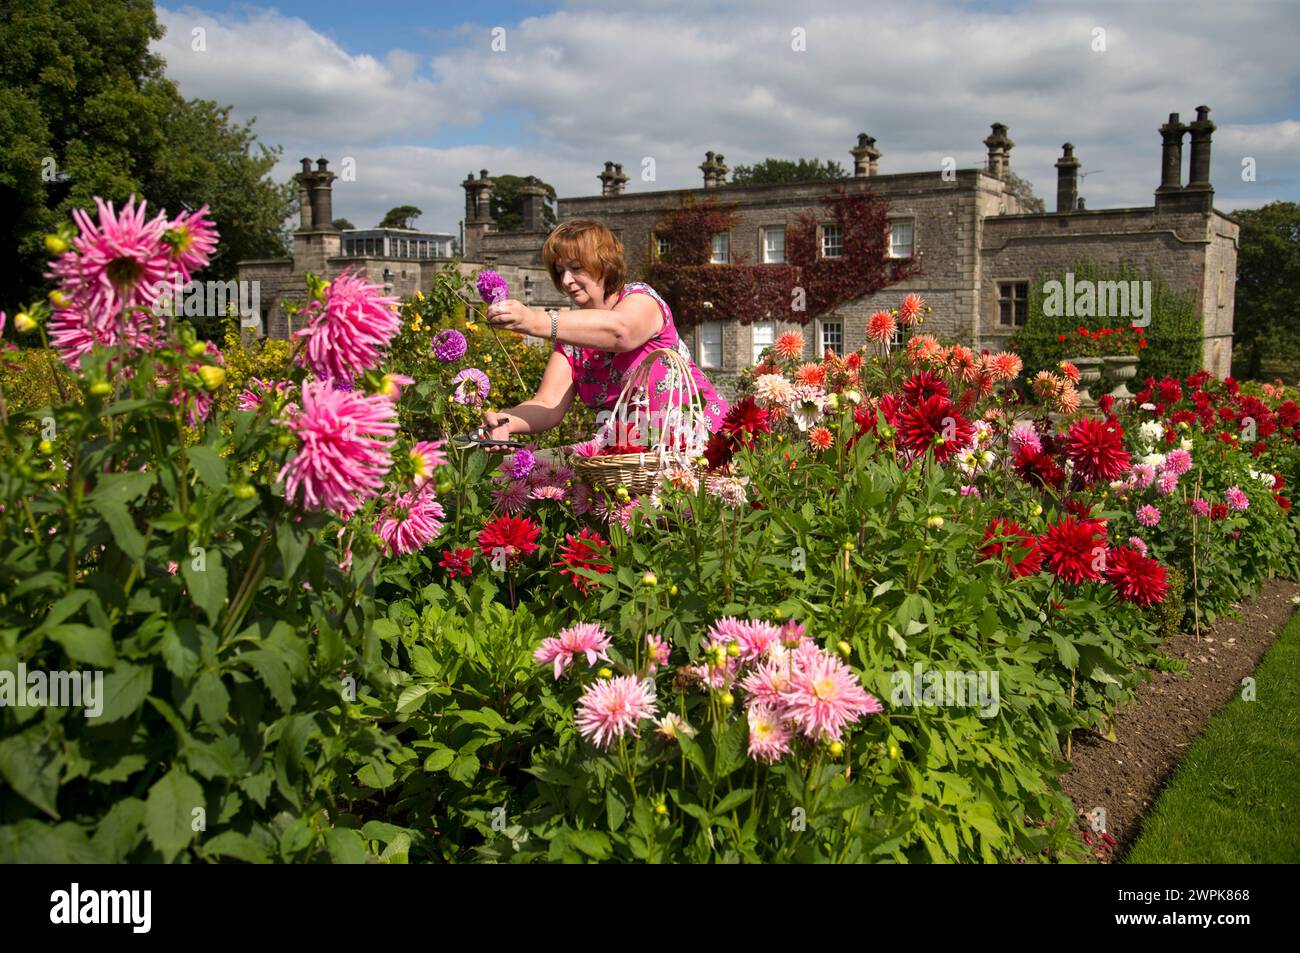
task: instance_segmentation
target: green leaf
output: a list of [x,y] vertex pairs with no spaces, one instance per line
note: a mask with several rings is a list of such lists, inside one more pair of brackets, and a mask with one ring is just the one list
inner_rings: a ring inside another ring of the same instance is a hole
[[596,860],[604,860],[609,858],[612,852],[609,837],[603,832],[591,830],[570,830],[565,832],[568,840],[576,848],[584,854]]
[[711,812],[714,816],[723,815],[744,803],[749,799],[753,790],[749,788],[740,788],[730,792],[714,805]]
[[1067,669],[1072,670],[1077,668],[1079,661],[1079,655],[1075,646],[1066,638],[1054,632],[1050,632],[1049,635],[1057,651],[1058,657],[1061,662]]
[[606,810],[608,823],[610,831],[617,831],[623,824],[626,814],[626,807],[612,785],[606,788]]
[[200,850],[206,855],[230,857],[250,863],[266,864],[271,862],[271,858],[264,848],[245,834],[232,830],[227,830],[204,842]]
[[200,640],[197,628],[191,620],[178,620],[173,624],[168,624],[164,630],[159,646],[160,653],[169,671],[178,678],[187,681],[192,678],[200,664]]
[[324,837],[331,859],[334,863],[347,864],[363,864],[369,856],[364,842],[357,831],[345,828],[329,828],[324,833]]
[[56,803],[63,758],[36,740],[33,730],[22,734],[14,735],[0,742],[0,777],[18,794],[53,818],[59,819]]
[[276,542],[283,564],[284,577],[292,579],[306,553],[310,540],[308,533],[302,529],[300,525],[291,523],[282,523],[276,530]]
[[90,501],[91,508],[100,515],[108,526],[119,549],[132,560],[140,560],[144,555],[146,546],[144,537],[135,525],[134,518],[126,505],[115,500],[102,499]]
[[78,623],[69,623],[54,626],[48,630],[48,636],[63,647],[70,659],[100,668],[110,668],[116,660],[114,645],[108,632]]
[[131,665],[120,661],[103,679],[102,708],[99,715],[88,718],[88,723],[93,726],[108,724],[131,715],[141,707],[152,686],[154,670],[150,667]]
[[212,489],[220,489],[227,485],[227,474],[225,462],[213,449],[204,445],[197,445],[186,449],[186,460],[193,468],[202,482]]
[[211,547],[206,550],[203,562],[205,567],[201,570],[194,567],[195,558],[186,558],[182,560],[181,569],[189,594],[195,605],[206,613],[210,625],[216,625],[218,617],[227,600],[227,575],[224,567],[220,550]]
[[402,832],[397,834],[380,855],[380,862],[388,864],[408,864],[411,839],[407,833]]
[[428,696],[433,686],[426,683],[406,686],[399,696],[396,709],[398,714],[408,714],[418,710]]
[[445,770],[456,759],[456,752],[444,746],[435,749],[424,762],[424,770],[431,772]]
[[48,610],[45,617],[37,631],[50,628],[57,625],[79,610],[86,601],[94,595],[97,599],[97,595],[93,590],[85,589],[76,589],[56,601]]
[[462,753],[457,756],[447,772],[452,779],[466,784],[476,776],[480,767],[480,762],[476,755]]
[[106,854],[115,863],[125,862],[128,856],[139,844],[144,834],[142,827],[144,820],[145,802],[134,796],[116,802],[99,823],[92,838],[92,843]]
[[195,818],[194,810],[206,807],[202,788],[192,777],[180,769],[174,767],[152,786],[145,804],[144,823],[150,840],[163,856],[165,862],[170,863],[192,840],[195,832],[192,826]]
[[440,669],[434,659],[430,649],[422,645],[416,645],[410,649],[411,662],[414,670],[418,675],[428,678],[437,677],[440,673]]
[[292,710],[294,698],[288,667],[281,657],[268,649],[254,649],[240,653],[237,659],[248,663],[255,670],[282,710],[286,712]]
[[202,720],[207,724],[214,727],[220,726],[225,720],[229,708],[230,696],[218,671],[206,670],[201,673],[191,689],[191,695],[198,707]]

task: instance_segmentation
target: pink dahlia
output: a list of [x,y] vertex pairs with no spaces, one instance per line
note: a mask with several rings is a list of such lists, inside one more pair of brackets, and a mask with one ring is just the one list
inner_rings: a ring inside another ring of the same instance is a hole
[[782,694],[790,688],[791,662],[787,656],[779,655],[772,658],[762,660],[752,667],[742,680],[740,684],[755,704],[759,703],[774,708],[782,708],[784,704]]
[[169,226],[162,238],[169,249],[169,254],[184,282],[190,282],[192,273],[205,268],[217,247],[218,231],[210,219],[208,205],[204,206],[197,211],[181,213]]
[[379,515],[374,531],[383,539],[387,556],[405,555],[418,551],[434,540],[442,531],[445,511],[437,501],[432,485],[427,484],[399,495],[392,499]]
[[639,721],[654,717],[654,685],[650,679],[642,681],[633,676],[621,676],[609,679],[600,679],[590,686],[578,703],[580,710],[575,719],[579,732],[599,748],[606,750],[614,739],[623,737],[629,730],[635,733]]
[[608,660],[607,652],[610,645],[610,638],[602,626],[594,623],[580,623],[560,631],[559,636],[547,638],[534,652],[533,657],[538,664],[552,664],[554,677],[557,681],[577,656],[585,655],[590,667],[594,667],[598,659]]
[[327,381],[305,381],[302,386],[302,405],[292,408],[286,423],[299,439],[298,450],[280,471],[278,478],[285,480],[285,498],[291,502],[299,500],[307,509],[331,511],[346,519],[379,491],[391,466],[392,438],[397,428],[396,413],[393,403],[382,396],[335,390]]
[[1166,457],[1164,466],[1166,470],[1180,477],[1190,471],[1193,461],[1190,453],[1186,450],[1178,449],[1170,452]]
[[843,729],[867,714],[877,713],[883,710],[879,702],[862,688],[853,672],[839,659],[824,652],[807,652],[801,664],[794,666],[789,688],[782,694],[786,715],[793,721],[804,736],[814,740],[827,736],[833,740],[840,740]]
[[1156,481],[1156,485],[1158,493],[1163,496],[1167,496],[1173,493],[1177,486],[1178,480],[1178,476],[1172,471],[1166,470],[1160,474]]
[[747,713],[749,732],[748,753],[754,760],[773,764],[790,751],[790,745],[792,734],[786,720],[778,709],[771,708],[758,701],[749,706]]
[[490,381],[486,374],[477,368],[465,368],[458,372],[451,381],[453,388],[452,400],[457,403],[477,407],[486,399],[490,391]]
[[476,282],[478,294],[485,303],[491,304],[506,300],[509,296],[508,284],[500,274],[492,270],[486,269],[480,272]]
[[1161,519],[1161,512],[1155,507],[1150,505],[1146,505],[1138,509],[1136,516],[1137,522],[1143,526],[1149,528],[1158,525]]
[[72,209],[72,216],[80,233],[71,240],[71,247],[52,262],[47,276],[60,280],[60,288],[70,300],[71,309],[85,315],[96,324],[117,325],[124,307],[131,305],[151,307],[169,283],[173,268],[163,236],[169,224],[163,212],[146,222],[146,203],[142,200],[137,206],[133,195],[119,213],[97,196],[98,222],[92,221],[83,209]]
[[1195,498],[1189,501],[1189,506],[1195,516],[1206,517],[1210,515],[1210,504],[1205,500],[1201,498]]
[[444,329],[434,337],[432,345],[435,358],[441,363],[453,363],[461,359],[467,351],[467,341],[463,333],[455,329]]
[[1228,508],[1238,512],[1245,511],[1249,505],[1249,500],[1247,496],[1238,486],[1235,485],[1228,488],[1224,495],[1224,498]]
[[307,341],[302,361],[319,377],[338,380],[351,384],[354,376],[379,365],[389,341],[400,330],[400,318],[394,308],[398,298],[383,295],[382,290],[359,276],[345,271],[328,284],[324,303],[314,300],[301,311],[309,324],[294,333],[294,337],[305,337]]
[[446,454],[440,449],[445,443],[444,439],[435,441],[420,441],[413,445],[408,453],[414,467],[414,485],[418,487],[423,485],[426,481],[432,478],[435,468],[447,462]]
[[497,511],[511,515],[518,515],[526,510],[530,497],[530,492],[525,482],[520,480],[511,480],[491,490],[494,506]]
[[648,633],[646,637],[648,660],[648,672],[653,673],[661,666],[667,665],[670,655],[671,646],[660,636]]
[[1040,438],[1036,431],[1031,426],[1023,425],[1012,430],[1009,437],[1013,449],[1026,448],[1034,454],[1040,454],[1043,450]]

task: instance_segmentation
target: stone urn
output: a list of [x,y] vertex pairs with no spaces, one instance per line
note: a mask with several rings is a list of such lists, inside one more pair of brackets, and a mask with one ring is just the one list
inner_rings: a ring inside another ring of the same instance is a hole
[[1077,367],[1080,373],[1080,380],[1078,388],[1080,399],[1080,406],[1089,408],[1097,406],[1097,401],[1090,394],[1088,389],[1090,385],[1097,383],[1101,377],[1103,359],[1099,357],[1079,357],[1067,359]]
[[1109,394],[1117,400],[1132,400],[1135,395],[1127,388],[1126,383],[1134,379],[1137,374],[1140,356],[1133,354],[1109,356],[1104,358],[1106,372],[1110,379],[1116,381],[1117,385]]

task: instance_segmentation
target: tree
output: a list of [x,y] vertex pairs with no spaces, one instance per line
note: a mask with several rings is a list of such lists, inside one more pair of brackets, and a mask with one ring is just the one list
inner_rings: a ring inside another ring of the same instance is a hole
[[[519,191],[524,184],[524,177],[512,175],[493,176],[494,184],[491,205],[492,216],[496,222],[498,231],[517,231],[523,228],[523,215],[524,197]],[[557,197],[554,187],[548,183],[542,182],[547,194],[546,202],[543,207],[543,227],[549,230],[557,224],[557,218],[553,207]]]
[[349,220],[345,218],[334,218],[331,225],[340,230],[351,230],[357,227]]
[[382,228],[414,229],[414,219],[422,215],[422,210],[412,205],[404,205],[390,209],[381,220],[377,227]]
[[183,99],[174,83],[164,76],[164,61],[150,51],[150,43],[163,37],[150,0],[121,0],[108,4],[91,0],[26,0],[6,5],[0,35],[0,143],[0,242],[14,253],[0,272],[0,306],[14,307],[44,293],[45,234],[54,231],[74,207],[92,207],[95,195],[121,204],[133,194],[172,214],[208,203],[222,236],[221,253],[203,277],[232,278],[239,258],[287,255],[285,222],[295,206],[292,185],[276,185],[267,178],[279,152],[257,145],[248,123],[239,128],[228,123],[229,108],[210,102]]
[[732,173],[731,184],[738,185],[768,184],[840,179],[847,177],[843,167],[835,160],[806,159],[792,160],[767,158],[753,166],[738,165]]
[[1244,378],[1259,378],[1263,372],[1265,359],[1293,364],[1300,353],[1300,307],[1296,300],[1296,290],[1300,285],[1300,203],[1277,201],[1256,209],[1235,211],[1232,216],[1240,225],[1234,312],[1233,373]]
[[1008,170],[1005,177],[1009,193],[1015,196],[1020,200],[1022,213],[1043,214],[1046,210],[1044,200],[1035,194],[1032,183],[1012,171]]

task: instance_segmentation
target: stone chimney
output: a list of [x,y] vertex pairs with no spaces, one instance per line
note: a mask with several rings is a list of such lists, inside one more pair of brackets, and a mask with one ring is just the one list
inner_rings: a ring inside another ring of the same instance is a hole
[[708,151],[704,163],[699,167],[704,174],[704,188],[708,189],[720,187],[726,184],[725,177],[729,169],[723,162],[723,155]]
[[1211,108],[1203,105],[1196,107],[1197,118],[1187,126],[1191,134],[1190,174],[1186,190],[1214,192],[1210,180],[1211,138],[1216,126],[1208,117]]
[[1081,162],[1073,155],[1073,145],[1068,142],[1062,145],[1063,155],[1055,163],[1058,173],[1056,212],[1068,212],[1074,210],[1078,202],[1078,170]]
[[329,171],[327,160],[322,157],[317,160],[317,166],[311,191],[311,202],[313,226],[316,230],[330,230],[337,231],[333,224],[332,203],[332,183],[337,177],[335,173]]
[[1168,122],[1158,128],[1162,139],[1161,183],[1156,193],[1164,193],[1180,191],[1182,187],[1181,181],[1182,142],[1187,130],[1187,125],[1180,122],[1179,113],[1169,113]]
[[877,174],[877,164],[882,152],[875,147],[875,139],[865,133],[859,133],[857,146],[850,150],[854,160],[854,177],[873,176]]
[[340,256],[342,249],[342,234],[332,223],[332,183],[337,175],[328,169],[327,159],[319,158],[314,170],[310,158],[303,158],[301,162],[302,170],[295,174],[299,192],[300,224],[293,241],[294,273],[313,271],[324,275],[328,270],[328,260]]
[[523,196],[522,211],[523,223],[522,227],[524,232],[532,232],[545,231],[544,211],[547,194],[545,188],[537,177],[530,175],[525,178],[519,193]]
[[470,172],[462,183],[466,196],[466,205],[462,257],[467,260],[479,260],[483,236],[495,231],[495,223],[491,213],[491,202],[494,184],[486,169],[482,169],[477,178]]
[[624,186],[628,177],[622,172],[622,165],[607,161],[604,167],[604,171],[598,175],[602,185],[601,196],[620,195],[624,193]]
[[300,223],[299,230],[311,230],[313,222],[310,189],[308,184],[312,171],[310,158],[303,157],[301,161],[301,173],[295,176],[299,189],[300,215]]
[[984,140],[988,153],[988,172],[999,178],[1004,178],[1009,170],[1009,153],[1015,143],[1007,137],[1007,125],[1000,123],[993,123],[991,127],[991,135]]

